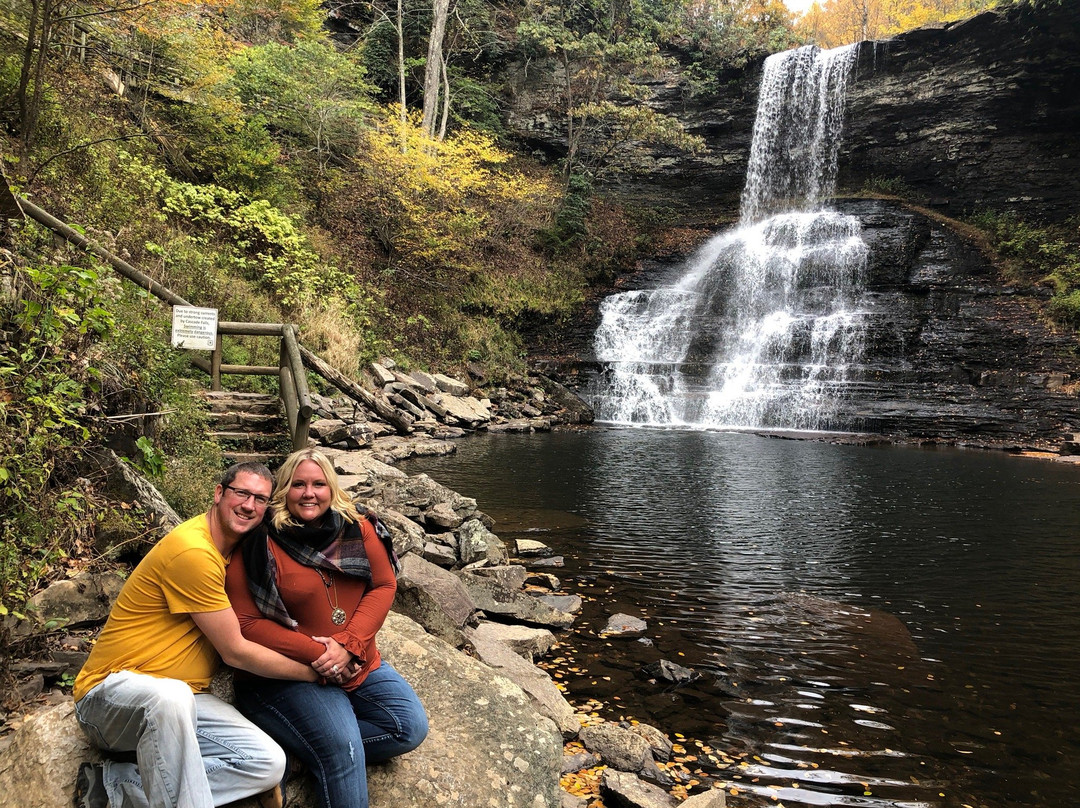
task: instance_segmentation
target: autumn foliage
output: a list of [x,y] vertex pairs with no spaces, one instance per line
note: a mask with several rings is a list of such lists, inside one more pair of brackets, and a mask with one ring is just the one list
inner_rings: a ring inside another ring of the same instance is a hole
[[883,39],[905,31],[931,24],[958,20],[997,5],[997,0],[819,0],[797,22],[796,31],[807,41],[829,48],[869,40]]

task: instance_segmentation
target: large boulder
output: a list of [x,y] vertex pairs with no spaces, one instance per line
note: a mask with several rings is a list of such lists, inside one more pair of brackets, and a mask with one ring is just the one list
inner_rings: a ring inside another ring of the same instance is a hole
[[72,628],[103,622],[107,619],[111,607],[124,583],[125,578],[114,572],[94,573],[84,572],[71,579],[57,581],[30,598],[28,608],[42,623],[50,627]]
[[461,630],[477,609],[476,604],[458,576],[416,555],[410,555],[403,558],[394,603],[394,609],[416,621],[432,634],[453,645],[460,646],[464,640]]
[[20,728],[0,742],[0,806],[7,808],[54,808],[71,805],[79,762],[100,759],[100,755],[90,747],[84,735],[75,723],[73,702],[65,701],[34,714],[25,720]]
[[[442,805],[476,808],[557,808],[561,803],[559,784],[563,740],[551,721],[537,713],[527,696],[516,685],[487,666],[431,636],[409,619],[391,613],[378,637],[381,652],[415,689],[429,714],[430,732],[419,748],[387,764],[368,767],[370,804],[398,808],[429,808]],[[306,777],[298,785],[290,784],[289,803],[294,808],[314,808],[318,805]]]

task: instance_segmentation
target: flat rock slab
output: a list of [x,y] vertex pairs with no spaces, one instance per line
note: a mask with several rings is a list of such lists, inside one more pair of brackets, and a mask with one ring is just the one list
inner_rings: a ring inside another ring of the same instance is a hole
[[485,621],[480,621],[473,631],[474,636],[484,641],[501,642],[530,663],[547,653],[556,641],[554,634],[547,629]]
[[480,660],[511,680],[530,696],[539,712],[554,721],[566,739],[574,738],[581,728],[581,724],[571,706],[556,687],[550,676],[523,658],[507,645],[485,633],[478,633],[466,628],[466,636]]

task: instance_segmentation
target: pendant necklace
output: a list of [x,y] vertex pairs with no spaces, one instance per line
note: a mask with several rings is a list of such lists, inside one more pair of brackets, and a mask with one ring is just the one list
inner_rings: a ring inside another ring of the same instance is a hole
[[[338,597],[336,584],[331,571],[327,572],[328,579],[324,577],[323,570],[316,567],[316,570],[324,586],[328,602],[331,608],[330,620],[334,625],[339,626],[345,623],[347,615],[345,611],[338,604]],[[335,593],[331,601],[330,590],[332,586]]]

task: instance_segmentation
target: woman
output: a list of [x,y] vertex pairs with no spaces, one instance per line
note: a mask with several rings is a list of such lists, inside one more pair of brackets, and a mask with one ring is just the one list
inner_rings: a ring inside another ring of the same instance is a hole
[[427,715],[411,687],[379,654],[374,641],[394,599],[396,559],[388,536],[371,513],[363,517],[340,487],[329,459],[313,448],[291,453],[278,471],[266,521],[267,537],[247,539],[240,558],[231,559],[225,585],[245,637],[313,666],[327,685],[256,678],[237,680],[236,706],[292,755],[303,762],[316,779],[322,808],[368,808],[365,763],[378,763],[416,748],[427,734]]

